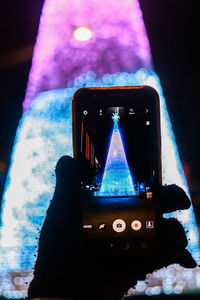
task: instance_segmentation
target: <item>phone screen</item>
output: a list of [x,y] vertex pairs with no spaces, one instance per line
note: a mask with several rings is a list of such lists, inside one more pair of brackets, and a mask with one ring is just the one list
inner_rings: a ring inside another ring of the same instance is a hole
[[115,90],[89,89],[77,96],[74,109],[75,115],[74,134],[75,158],[79,161],[81,172],[81,185],[83,200],[85,206],[84,221],[85,230],[92,236],[98,236],[99,232],[102,237],[117,236],[128,237],[136,235],[139,236],[151,236],[155,233],[156,213],[154,192],[155,193],[160,181],[160,150],[159,117],[158,103],[154,93],[144,88],[144,90],[137,89],[135,90],[125,89]]
[[127,96],[126,102],[121,98],[122,103],[118,106],[116,105],[114,99],[111,107],[111,98],[107,106],[99,94],[99,99],[86,99],[79,109],[78,116],[77,157],[82,167],[81,186],[83,194],[92,197],[131,197],[152,198],[153,188],[159,177],[158,140],[157,120],[155,103],[151,103],[148,98],[141,101]]

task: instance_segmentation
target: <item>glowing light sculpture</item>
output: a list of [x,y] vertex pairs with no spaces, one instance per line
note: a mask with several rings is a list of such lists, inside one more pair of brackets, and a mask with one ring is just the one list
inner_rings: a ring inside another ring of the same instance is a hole
[[[160,94],[162,146],[162,168],[163,184],[175,183],[189,193],[181,164],[159,79],[153,70],[149,44],[145,29],[139,4],[137,0],[127,0],[121,1],[109,0],[75,0],[71,1],[61,0],[45,0],[43,8],[38,35],[34,51],[33,59],[24,104],[24,112],[19,124],[12,153],[11,162],[2,203],[2,209],[0,237],[0,293],[7,298],[19,298],[25,296],[27,287],[26,282],[30,281],[34,264],[38,234],[44,219],[46,210],[52,197],[55,184],[54,168],[59,157],[66,154],[72,155],[71,108],[71,99],[73,94],[79,87],[90,86],[149,85],[154,87]],[[199,238],[192,206],[190,209],[167,215],[177,217],[188,232],[189,243],[188,248],[196,260],[200,263],[199,250]],[[86,34],[87,38],[75,39],[75,30],[80,27],[89,28],[91,32]]]
[[124,149],[120,132],[118,125],[119,117],[118,113],[114,113],[113,118],[112,116],[114,122],[114,126],[110,143],[105,167],[101,185],[100,191],[97,196],[130,196],[135,194],[131,175],[127,161]]

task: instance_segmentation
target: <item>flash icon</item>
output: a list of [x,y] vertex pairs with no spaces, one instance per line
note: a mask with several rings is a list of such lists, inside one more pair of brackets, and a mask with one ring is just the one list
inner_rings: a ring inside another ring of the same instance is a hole
[[106,225],[105,223],[101,223],[98,225],[98,229],[101,230],[105,229]]

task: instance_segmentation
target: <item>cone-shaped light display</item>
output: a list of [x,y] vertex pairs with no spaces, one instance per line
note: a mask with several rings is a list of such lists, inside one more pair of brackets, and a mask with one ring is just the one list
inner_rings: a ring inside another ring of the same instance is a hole
[[108,153],[102,181],[99,196],[129,196],[134,195],[134,188],[132,178],[126,157],[125,150],[123,145],[121,136],[120,131],[118,126],[119,116],[117,113],[114,113],[112,118],[114,122],[114,124]]
[[[126,0],[122,1],[110,0],[67,0],[45,0],[41,17],[38,35],[34,51],[33,59],[24,104],[24,112],[18,127],[12,154],[11,161],[2,202],[0,241],[0,291],[3,296],[14,299],[25,297],[27,286],[25,282],[29,282],[34,264],[39,231],[44,220],[46,211],[52,198],[55,184],[55,177],[53,173],[57,160],[63,155],[72,155],[71,104],[72,95],[79,88],[85,86],[116,86],[149,85],[155,88],[160,96],[161,118],[162,160],[162,184],[177,184],[188,193],[188,189],[179,156],[161,85],[158,77],[153,70],[150,48],[138,0]],[[192,206],[190,209],[167,215],[179,218],[187,232],[189,250],[195,259],[200,263],[199,248],[199,238]]]

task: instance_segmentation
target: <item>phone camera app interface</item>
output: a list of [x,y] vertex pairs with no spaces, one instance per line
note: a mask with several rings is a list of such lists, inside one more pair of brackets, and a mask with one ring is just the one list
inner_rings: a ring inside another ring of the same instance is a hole
[[158,168],[156,164],[157,158],[157,143],[155,109],[148,104],[144,105],[139,104],[132,107],[128,106],[103,106],[86,104],[79,113],[78,150],[78,158],[82,167],[82,173],[81,184],[83,193],[88,196],[97,197],[131,197],[152,198],[153,188],[156,173],[158,173]]

